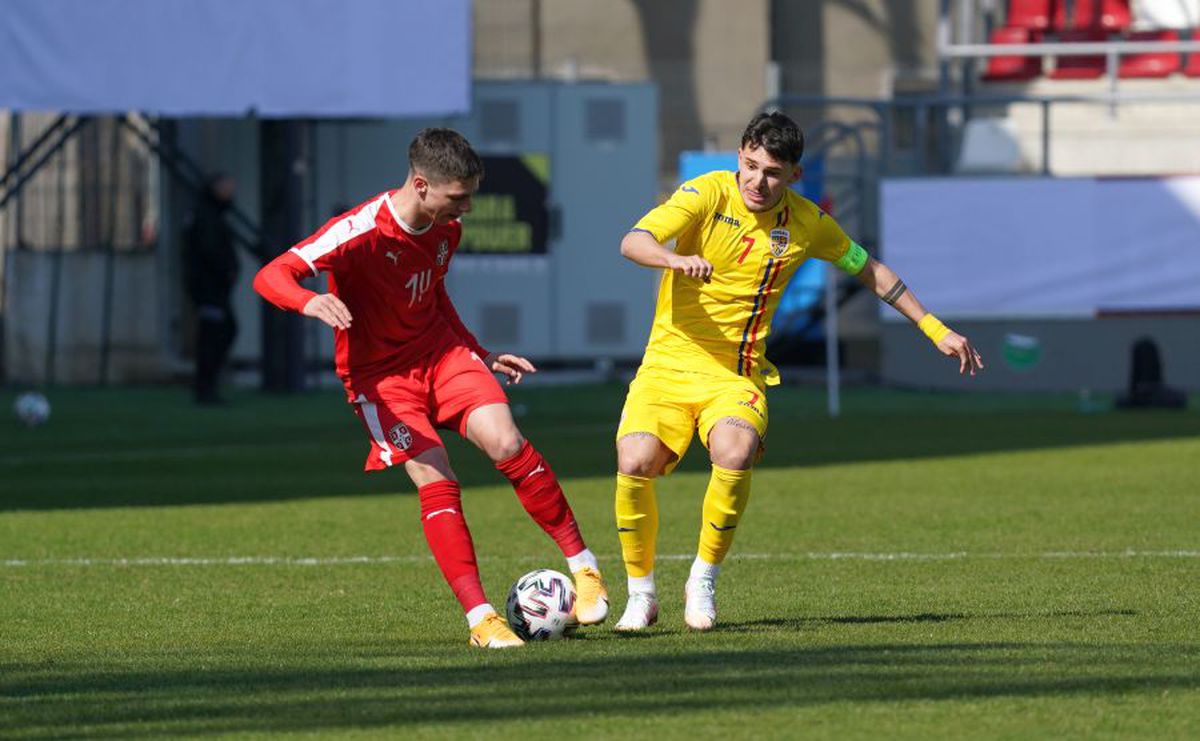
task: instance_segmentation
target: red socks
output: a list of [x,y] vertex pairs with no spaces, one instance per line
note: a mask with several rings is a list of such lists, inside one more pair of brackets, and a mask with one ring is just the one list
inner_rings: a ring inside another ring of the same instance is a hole
[[[423,530],[430,549],[445,578],[465,612],[487,602],[481,583],[472,539],[462,512],[460,484],[456,481],[442,480],[418,488]],[[497,468],[510,480],[522,505],[538,525],[553,538],[565,557],[574,556],[585,550],[585,545],[573,515],[555,475],[543,457],[526,441],[517,455],[496,464]]]
[[496,468],[506,476],[512,484],[522,505],[535,522],[554,539],[564,556],[575,556],[586,548],[574,517],[555,475],[545,460],[526,440],[517,454],[496,464]]
[[480,580],[472,539],[462,512],[460,486],[456,481],[442,480],[418,488],[423,530],[430,549],[445,578],[465,612],[487,601]]

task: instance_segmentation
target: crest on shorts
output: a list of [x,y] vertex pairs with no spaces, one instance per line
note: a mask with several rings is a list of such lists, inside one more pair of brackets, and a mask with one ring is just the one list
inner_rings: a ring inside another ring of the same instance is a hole
[[436,260],[438,267],[444,266],[447,262],[449,249],[447,240],[444,239],[439,242],[437,253]]
[[772,254],[776,257],[782,256],[787,250],[790,239],[790,233],[788,229],[781,228],[771,229],[770,236],[770,247]]
[[407,450],[411,445],[413,441],[412,435],[408,427],[402,423],[398,423],[390,428],[388,434],[391,441],[396,447],[403,451]]

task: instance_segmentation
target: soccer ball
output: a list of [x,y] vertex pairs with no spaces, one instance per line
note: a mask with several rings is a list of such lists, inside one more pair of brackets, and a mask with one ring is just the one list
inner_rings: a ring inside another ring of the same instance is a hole
[[40,425],[48,421],[51,410],[50,403],[43,394],[36,392],[26,392],[19,395],[16,399],[13,406],[14,414],[26,425],[31,427]]
[[509,591],[506,610],[509,623],[517,635],[524,640],[557,640],[571,634],[578,625],[574,613],[576,594],[572,580],[562,573],[548,569],[539,569],[528,573],[518,579]]

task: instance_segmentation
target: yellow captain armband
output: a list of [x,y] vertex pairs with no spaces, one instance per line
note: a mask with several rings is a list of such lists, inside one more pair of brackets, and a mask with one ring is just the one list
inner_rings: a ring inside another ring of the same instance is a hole
[[927,313],[917,324],[918,328],[936,345],[950,333],[950,329],[946,326],[935,316],[931,313]]
[[869,256],[865,249],[851,239],[849,248],[844,255],[834,263],[838,268],[851,275],[858,275],[863,269],[869,260]]

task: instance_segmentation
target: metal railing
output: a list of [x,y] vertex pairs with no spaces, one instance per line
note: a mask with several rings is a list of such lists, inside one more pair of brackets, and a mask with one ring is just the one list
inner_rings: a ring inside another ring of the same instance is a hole
[[[943,71],[940,89],[943,94],[950,91],[948,65],[954,62],[971,61],[1003,56],[1062,57],[1105,56],[1105,74],[1107,78],[1109,95],[1116,95],[1118,88],[1120,58],[1127,55],[1153,53],[1200,53],[1200,39],[1169,41],[1131,40],[1083,41],[1076,42],[1055,40],[1025,43],[978,43],[981,25],[989,25],[998,20],[992,2],[983,7],[978,0],[940,0],[936,33],[936,51]],[[1073,27],[1062,31],[1085,31],[1090,29]]]
[[949,60],[972,60],[1006,56],[1064,57],[1105,56],[1105,72],[1109,85],[1109,95],[1115,96],[1118,92],[1118,86],[1120,58],[1126,55],[1149,53],[1200,53],[1200,40],[1185,41],[1114,41],[1011,43],[980,44],[970,43],[939,43],[938,53],[941,58]]
[[[951,170],[960,125],[949,121],[966,122],[980,109],[1017,105],[1035,105],[1040,107],[1040,172],[1045,175],[1050,175],[1051,108],[1060,105],[1092,105],[1109,106],[1133,103],[1200,104],[1200,87],[1193,93],[1127,93],[1084,95],[1025,95],[1019,94],[937,95],[882,99],[813,95],[783,95],[767,101],[760,108],[765,109],[794,107],[816,109],[839,107],[859,109],[873,114],[873,127],[878,133],[875,155],[878,159],[880,175],[902,174],[897,168],[896,154],[898,150],[896,135],[899,121],[911,122],[915,170],[906,174],[942,174]],[[932,139],[935,148],[930,152],[927,148]],[[931,138],[930,134],[935,131],[941,135]]]

